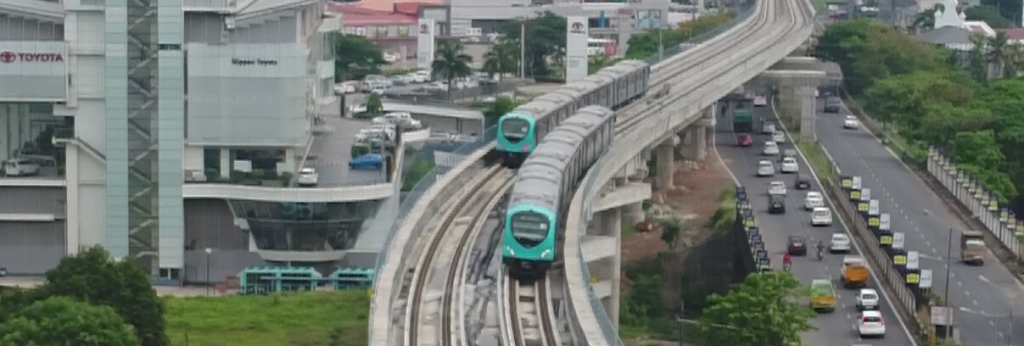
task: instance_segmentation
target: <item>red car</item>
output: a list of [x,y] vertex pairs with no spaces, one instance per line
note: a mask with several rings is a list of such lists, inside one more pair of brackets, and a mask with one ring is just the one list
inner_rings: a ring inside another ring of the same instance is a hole
[[753,142],[753,137],[749,134],[743,134],[737,136],[737,142],[738,146],[745,147],[752,146]]

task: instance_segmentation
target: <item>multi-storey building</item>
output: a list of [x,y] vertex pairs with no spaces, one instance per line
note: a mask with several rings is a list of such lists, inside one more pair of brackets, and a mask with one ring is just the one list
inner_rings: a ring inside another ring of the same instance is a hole
[[395,189],[383,180],[372,186],[325,186],[309,189],[288,188],[285,177],[296,170],[310,146],[318,108],[333,102],[334,61],[326,42],[326,33],[341,30],[340,18],[325,15],[323,0],[0,0],[0,147],[0,160],[11,162],[27,158],[43,165],[38,176],[0,178],[0,266],[13,273],[38,274],[56,264],[59,259],[86,246],[103,245],[116,257],[139,260],[156,277],[173,281],[200,277],[206,247],[215,251],[217,279],[248,265],[283,262],[324,263],[340,260],[342,251],[352,247],[365,219],[373,213],[379,200],[392,195]]

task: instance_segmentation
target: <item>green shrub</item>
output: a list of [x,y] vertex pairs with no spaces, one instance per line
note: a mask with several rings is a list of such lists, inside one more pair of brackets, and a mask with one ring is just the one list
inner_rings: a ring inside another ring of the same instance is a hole
[[709,220],[706,226],[712,231],[723,231],[727,230],[735,223],[736,217],[736,189],[731,187],[722,191],[719,200],[719,206],[712,217]]
[[417,156],[412,166],[403,178],[402,187],[401,191],[411,191],[415,185],[427,175],[434,168],[435,164],[419,156]]
[[247,174],[250,178],[260,180],[258,179],[263,179],[265,175],[265,171],[262,169],[253,169],[251,173]]
[[282,172],[278,178],[280,180],[281,180],[284,186],[288,186],[290,183],[293,177],[293,173],[289,172],[285,171],[287,172]]
[[366,154],[370,153],[371,149],[369,145],[364,143],[357,143],[352,145],[350,154],[352,158],[356,158]]

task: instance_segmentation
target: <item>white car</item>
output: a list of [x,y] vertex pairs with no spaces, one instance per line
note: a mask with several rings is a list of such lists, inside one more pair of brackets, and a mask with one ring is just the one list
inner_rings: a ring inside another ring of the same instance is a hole
[[805,209],[810,211],[820,207],[824,207],[824,202],[823,197],[820,192],[811,191],[807,193],[805,199]]
[[392,112],[386,114],[383,116],[375,118],[371,121],[375,124],[382,124],[387,123],[396,125],[404,129],[418,129],[422,127],[422,123],[418,120],[413,118],[410,112]]
[[811,219],[812,226],[832,226],[832,214],[829,208],[822,207],[818,207],[813,209]]
[[799,166],[795,158],[791,157],[787,157],[782,160],[781,166],[781,173],[795,173],[799,171]]
[[335,85],[334,92],[337,95],[345,95],[355,93],[357,89],[355,84],[351,82],[344,82]]
[[830,252],[837,253],[845,253],[851,251],[851,241],[848,235],[841,233],[833,233],[831,237],[829,248]]
[[317,185],[318,175],[314,168],[305,167],[300,170],[297,180],[298,185],[303,186],[313,186]]
[[777,131],[772,134],[772,141],[776,142],[777,143],[785,143],[786,141],[786,137],[784,133],[780,131]]
[[856,305],[859,310],[877,310],[879,307],[879,297],[878,292],[874,289],[869,288],[865,288],[860,290],[856,298]]
[[858,327],[860,337],[875,336],[884,338],[885,332],[885,325],[883,317],[879,311],[863,311],[860,317]]
[[776,132],[776,128],[774,123],[770,122],[764,122],[764,123],[762,127],[762,134],[772,134]]
[[773,141],[769,141],[765,143],[763,151],[763,155],[778,155],[780,151],[779,150],[778,145]]
[[762,177],[769,177],[774,176],[775,173],[774,166],[771,161],[766,160],[762,160],[758,162],[757,176]]
[[785,183],[781,181],[774,181],[769,184],[768,195],[780,195],[784,196],[788,193]]
[[39,173],[40,166],[38,164],[27,158],[17,158],[4,162],[3,168],[4,172],[7,176],[21,176],[34,175]]
[[859,122],[858,120],[855,116],[851,115],[847,115],[844,121],[843,127],[846,129],[857,129],[859,126]]

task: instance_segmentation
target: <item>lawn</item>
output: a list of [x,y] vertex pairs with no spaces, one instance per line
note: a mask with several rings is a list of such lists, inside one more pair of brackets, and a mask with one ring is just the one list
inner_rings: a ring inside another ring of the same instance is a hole
[[195,346],[306,346],[365,345],[367,340],[369,297],[366,291],[352,291],[318,292],[282,295],[217,298],[165,298],[167,330],[174,346],[190,345]]

